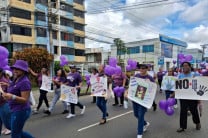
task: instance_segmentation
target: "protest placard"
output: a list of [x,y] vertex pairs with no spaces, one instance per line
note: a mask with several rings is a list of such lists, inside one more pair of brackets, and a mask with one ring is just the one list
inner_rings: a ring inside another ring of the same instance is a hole
[[42,75],[42,83],[40,89],[43,90],[50,92],[53,92],[53,88],[52,85],[53,87],[52,78],[51,77],[44,75]]
[[154,83],[146,79],[143,79],[135,77],[131,77],[130,80],[129,88],[128,93],[128,98],[133,101],[149,109],[150,107],[151,109],[154,100],[157,88],[157,87],[156,83]]
[[163,90],[175,91],[175,81],[178,79],[174,76],[164,76],[162,81],[161,88]]
[[91,96],[106,97],[107,97],[107,89],[108,91],[107,86],[107,77],[92,77],[90,78],[91,90]]
[[175,94],[175,98],[180,99],[184,99],[201,100],[208,100],[208,77],[199,76],[197,77],[189,78],[185,78],[176,80],[175,84],[176,86]]
[[71,103],[77,104],[78,101],[77,90],[75,87],[65,86],[67,85],[61,85],[61,93],[60,100],[63,101]]

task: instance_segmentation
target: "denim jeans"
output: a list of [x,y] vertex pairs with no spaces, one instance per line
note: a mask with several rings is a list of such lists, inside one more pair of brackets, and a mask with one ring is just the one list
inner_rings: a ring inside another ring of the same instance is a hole
[[[6,103],[0,106],[0,133],[2,129],[2,127],[3,123],[7,129],[11,129],[11,114],[8,103]],[[1,136],[1,132],[0,134]]]
[[[53,109],[54,109],[55,105],[59,99],[61,94],[61,90],[59,89],[55,89],[54,97],[53,97],[51,105],[49,108],[50,113]],[[68,107],[66,102],[62,101],[64,108],[64,110],[68,110]]]
[[[166,100],[171,97],[169,96],[175,92],[173,91],[165,90],[166,98]],[[175,103],[177,104],[177,99],[175,99]]]
[[25,132],[23,131],[24,125],[26,121],[30,116],[31,112],[31,110],[29,107],[28,109],[20,110],[22,111],[12,112],[11,115],[11,138],[35,138],[32,135],[27,132]]
[[102,117],[104,119],[106,119],[107,109],[107,105],[106,107],[107,99],[106,101],[105,97],[97,97],[97,99],[96,103],[99,108],[103,114]]
[[144,120],[144,116],[147,110],[147,109],[139,104],[138,104],[134,102],[131,103],[133,103],[133,107],[134,115],[137,119],[138,121],[138,126],[137,131],[138,129],[138,135],[142,135],[143,133],[143,128],[145,124],[146,126],[146,121]]

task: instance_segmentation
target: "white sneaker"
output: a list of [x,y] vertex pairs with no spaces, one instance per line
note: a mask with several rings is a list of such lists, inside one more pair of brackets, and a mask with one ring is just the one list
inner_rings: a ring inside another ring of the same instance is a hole
[[83,106],[83,109],[81,109],[81,113],[79,114],[84,114],[86,107],[87,106]]
[[175,104],[174,107],[176,110],[178,108],[177,104]]
[[143,131],[144,132],[145,132],[149,126],[151,124],[148,122],[147,121],[145,126],[144,124]]
[[11,130],[7,129],[6,130],[4,133],[6,135],[10,135],[11,134]]
[[142,138],[142,135],[137,135],[137,138]]
[[77,115],[73,114],[70,113],[66,118],[68,119],[76,116]]

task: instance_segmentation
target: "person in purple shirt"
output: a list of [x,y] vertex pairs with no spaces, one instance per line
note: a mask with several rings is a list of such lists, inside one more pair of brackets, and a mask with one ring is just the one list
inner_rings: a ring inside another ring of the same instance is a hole
[[[81,75],[77,72],[76,67],[75,65],[71,65],[70,67],[71,71],[67,76],[67,82],[65,84],[72,87],[76,87],[77,89],[77,95],[79,96],[82,84],[82,80]],[[75,117],[75,105],[79,107],[81,110],[81,114],[84,114],[85,110],[85,106],[83,105],[78,101],[78,103],[77,104],[71,103],[70,102],[71,111],[66,118],[70,118]]]
[[[63,69],[59,69],[57,72],[57,73],[56,77],[52,78],[54,79],[52,80],[55,86],[55,91],[54,96],[52,100],[52,102],[48,110],[44,111],[44,113],[50,115],[52,110],[54,109],[55,105],[59,99],[61,95],[61,84],[64,84],[66,82],[66,78],[65,71]],[[65,110],[61,113],[64,114],[69,113],[67,103],[63,101],[64,109]]]
[[33,138],[33,136],[27,132],[24,132],[23,130],[26,120],[30,117],[31,111],[30,103],[29,100],[31,88],[31,84],[29,79],[27,75],[28,73],[28,64],[26,61],[22,60],[16,60],[15,64],[11,67],[13,69],[14,79],[10,84],[7,90],[7,94],[6,92],[3,92],[3,97],[8,101],[11,112],[11,129],[12,133],[11,134],[11,138]]
[[[126,75],[122,72],[112,75],[112,88],[113,90],[116,86],[121,87],[123,87],[121,86],[125,87],[126,79]],[[120,100],[120,105],[118,101],[118,97],[114,92],[114,97],[115,103],[112,105],[115,106],[119,104],[119,106],[123,106],[124,98],[124,93],[121,95]]]
[[[150,123],[144,120],[144,117],[147,110],[147,108],[135,102],[131,102],[133,103],[133,107],[134,115],[137,119],[138,121],[138,127],[137,138],[142,138],[143,132],[147,130],[147,129],[150,124]],[[152,82],[156,82],[155,81],[149,74],[148,76],[148,66],[145,64],[140,64],[140,73],[139,73],[134,76],[139,78],[146,79],[147,79]]]
[[[1,94],[0,96],[0,136],[1,134],[1,132],[3,132],[2,134],[9,134],[8,132],[12,133],[11,132],[10,130],[9,130],[11,126],[10,124],[11,118],[11,114],[8,103],[7,102],[2,96]],[[5,76],[5,73],[3,69],[1,67],[0,70],[0,86],[4,92],[7,92],[7,88],[9,85],[9,83]],[[6,128],[2,131],[2,129],[2,125],[4,124]]]
[[[40,108],[42,105],[43,101],[44,101],[47,108],[49,108],[49,103],[47,98],[47,94],[48,92],[44,90],[40,89],[39,89],[40,93],[38,106],[37,107],[34,111],[34,113],[37,113]],[[40,88],[42,84],[42,75],[44,75],[48,76],[48,69],[43,67],[41,70],[41,73],[35,73],[30,67],[29,69],[30,73],[34,76],[36,76],[38,80],[38,84],[39,88]]]
[[167,73],[164,72],[162,68],[159,68],[159,72],[157,72],[157,78],[160,89],[160,94],[162,92],[161,87],[162,82],[163,78],[163,76]]

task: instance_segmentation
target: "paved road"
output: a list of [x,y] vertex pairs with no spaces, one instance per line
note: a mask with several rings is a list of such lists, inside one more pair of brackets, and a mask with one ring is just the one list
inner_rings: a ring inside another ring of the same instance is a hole
[[[70,119],[65,119],[66,115],[61,114],[63,108],[60,102],[57,105],[53,113],[49,116],[43,114],[42,111],[38,114],[34,115],[33,114],[26,124],[25,129],[33,134],[37,138],[136,138],[137,132],[137,121],[132,113],[131,102],[129,108],[125,109],[121,107],[115,107],[111,106],[113,102],[112,98],[108,103],[109,121],[104,125],[97,125],[97,124],[101,117],[101,113],[95,105],[95,104],[90,103],[93,97],[87,96],[80,97],[80,101],[86,105],[86,111],[84,115],[79,115],[80,111],[76,106],[77,117]],[[188,118],[188,128],[185,132],[181,133],[177,133],[176,130],[179,125],[179,109],[176,109],[173,116],[167,116],[164,112],[159,109],[155,112],[151,109],[147,112],[146,116],[146,120],[150,122],[150,126],[144,134],[143,138],[203,138],[207,138],[208,122],[207,115],[208,117],[208,106],[207,102],[204,102],[203,114],[201,118],[202,125],[202,129],[199,131],[195,130],[195,126],[192,122],[191,117]],[[164,94],[158,93],[156,97],[156,101],[159,102],[160,99],[164,99]],[[9,138],[9,136],[2,136],[2,138]],[[50,99],[52,94],[49,94]]]

